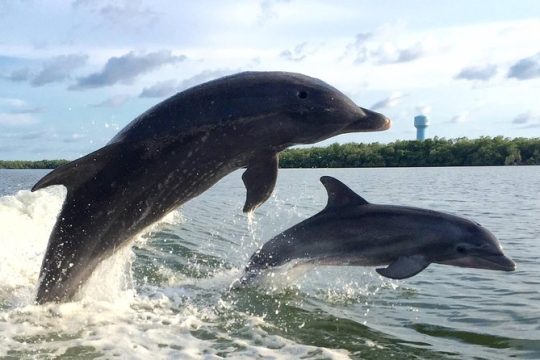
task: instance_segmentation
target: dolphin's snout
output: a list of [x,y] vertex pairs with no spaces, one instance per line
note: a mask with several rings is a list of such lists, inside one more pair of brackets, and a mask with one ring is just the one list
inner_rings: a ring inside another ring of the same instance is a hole
[[390,129],[392,124],[391,119],[384,117],[384,123],[380,129],[378,130],[386,130]]
[[362,111],[366,116],[363,120],[364,121],[368,121],[372,124],[373,128],[372,130],[375,131],[381,131],[389,129],[391,126],[391,120],[383,114],[363,108],[360,108]]
[[391,119],[387,118],[384,119],[385,122],[383,126],[382,130],[386,130],[390,129],[392,124]]
[[344,127],[343,132],[355,132],[362,131],[360,132],[383,131],[389,129],[391,126],[391,120],[384,115],[377,112],[366,109],[359,107],[359,119],[350,124],[345,128]]
[[497,255],[493,256],[489,256],[483,257],[483,261],[484,260],[489,264],[491,264],[493,270],[512,271],[516,270],[516,265],[514,261],[507,257],[503,255]]
[[471,256],[467,256],[456,259],[441,261],[439,262],[442,264],[463,267],[485,269],[491,270],[508,271],[514,271],[516,268],[516,263],[504,255],[500,255],[491,255]]

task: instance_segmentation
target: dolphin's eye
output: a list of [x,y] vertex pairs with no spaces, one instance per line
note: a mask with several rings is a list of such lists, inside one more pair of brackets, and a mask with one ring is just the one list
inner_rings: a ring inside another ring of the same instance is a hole
[[306,99],[308,95],[306,91],[302,90],[298,91],[297,94],[298,98],[302,99]]
[[467,249],[463,246],[459,245],[456,247],[456,251],[461,254],[465,254],[467,253]]

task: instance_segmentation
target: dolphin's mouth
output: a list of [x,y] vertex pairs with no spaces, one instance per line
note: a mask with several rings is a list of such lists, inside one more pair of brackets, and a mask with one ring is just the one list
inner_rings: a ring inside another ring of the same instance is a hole
[[456,259],[441,261],[441,264],[463,267],[484,269],[506,271],[514,271],[516,267],[515,262],[503,255],[487,255],[483,256],[467,256]]
[[346,132],[354,132],[361,131],[365,132],[374,131],[383,131],[389,129],[391,126],[391,120],[382,114],[366,109],[360,108],[365,115],[358,120],[354,122],[347,126],[344,130]]

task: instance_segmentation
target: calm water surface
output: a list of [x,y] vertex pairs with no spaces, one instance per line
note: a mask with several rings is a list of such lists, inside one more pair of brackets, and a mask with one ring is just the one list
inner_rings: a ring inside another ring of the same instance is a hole
[[[276,191],[271,199],[255,212],[251,220],[241,213],[245,193],[239,172],[233,173],[204,194],[183,206],[137,239],[133,248],[124,250],[100,266],[77,302],[59,305],[35,306],[32,302],[40,264],[52,226],[65,195],[63,187],[54,187],[34,193],[27,191],[46,171],[0,169],[0,358],[208,358],[291,358],[324,359],[328,358],[397,359],[419,358],[540,359],[540,167],[517,167],[344,169],[280,170]],[[326,203],[326,193],[318,180],[323,174],[337,177],[371,202],[425,207],[473,218],[493,232],[499,239],[507,255],[517,263],[517,271],[508,273],[433,265],[415,277],[402,281],[392,281],[379,277],[372,268],[352,267],[318,267],[296,278],[279,275],[279,280],[260,288],[229,292],[229,286],[240,274],[252,252],[276,234],[321,210]]]

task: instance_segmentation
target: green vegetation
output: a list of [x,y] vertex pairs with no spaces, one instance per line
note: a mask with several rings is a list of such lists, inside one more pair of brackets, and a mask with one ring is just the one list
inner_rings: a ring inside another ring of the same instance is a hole
[[18,160],[14,161],[4,161],[0,160],[0,169],[53,169],[64,164],[68,162],[67,160],[51,160],[29,161],[22,161]]
[[[440,138],[428,139],[422,142],[416,141],[396,141],[388,144],[372,143],[368,144],[352,143],[340,145],[336,143],[326,147],[316,147],[289,149],[280,154],[280,168],[336,168],[359,167],[406,167],[429,166],[487,166],[510,165],[540,165],[540,138],[516,138],[512,139],[499,136],[494,138],[488,137],[482,137],[478,139],[469,139],[465,138],[451,139]],[[52,169],[64,164],[68,160],[42,160],[40,161],[0,161],[0,168],[17,169]]]
[[285,168],[336,168],[359,167],[407,167],[430,166],[486,166],[509,165],[540,165],[540,138],[518,138],[512,139],[499,136],[494,138],[488,137],[482,137],[478,139],[469,139],[465,138],[451,139],[438,138],[428,139],[422,142],[416,141],[397,141],[387,144],[374,143],[368,144],[349,143],[341,145],[335,144],[325,147],[298,148],[286,150],[280,154],[280,167]]

